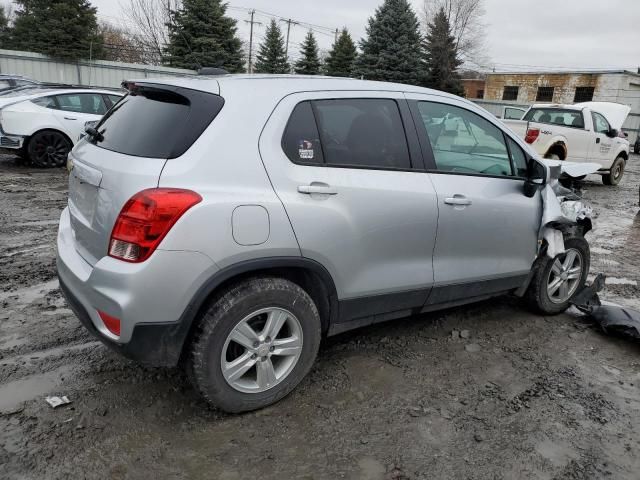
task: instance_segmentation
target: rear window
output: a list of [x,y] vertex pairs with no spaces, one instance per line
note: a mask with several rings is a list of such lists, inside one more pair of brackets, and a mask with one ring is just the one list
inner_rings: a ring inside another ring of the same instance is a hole
[[103,135],[99,140],[93,137],[89,140],[103,148],[127,155],[151,158],[175,158],[180,156],[196,141],[222,108],[224,101],[219,95],[193,90],[174,87],[163,88],[156,86],[138,84],[109,111],[96,128]]
[[585,125],[582,112],[578,110],[565,110],[553,108],[541,108],[537,109],[530,109],[522,120],[570,127],[584,129]]

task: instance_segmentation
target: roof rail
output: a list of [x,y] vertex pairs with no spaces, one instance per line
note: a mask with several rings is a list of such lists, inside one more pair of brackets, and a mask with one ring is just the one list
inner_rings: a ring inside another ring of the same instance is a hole
[[216,76],[217,75],[226,75],[230,73],[226,70],[222,68],[212,67],[203,67],[198,70],[198,75]]

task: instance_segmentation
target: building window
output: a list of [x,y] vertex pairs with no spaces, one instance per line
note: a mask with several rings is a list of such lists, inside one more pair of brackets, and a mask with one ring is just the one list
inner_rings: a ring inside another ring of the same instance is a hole
[[538,87],[536,101],[549,102],[553,101],[554,87]]
[[513,101],[517,100],[519,90],[519,86],[506,86],[504,87],[503,96],[502,100],[509,100]]
[[589,102],[593,100],[594,92],[594,87],[577,87],[575,92],[574,101],[575,103],[582,102]]
[[482,89],[478,89],[480,90],[477,90],[476,98],[481,99],[485,98],[484,97],[484,90]]

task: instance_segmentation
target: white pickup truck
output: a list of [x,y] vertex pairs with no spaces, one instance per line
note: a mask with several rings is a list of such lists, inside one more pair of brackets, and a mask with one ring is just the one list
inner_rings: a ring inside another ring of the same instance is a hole
[[544,158],[577,162],[597,163],[601,166],[598,171],[606,185],[617,185],[622,178],[630,150],[629,142],[621,132],[621,128],[631,108],[620,104],[604,102],[587,102],[572,105],[550,104],[537,104],[530,107],[521,120],[503,120],[503,122],[535,149]]

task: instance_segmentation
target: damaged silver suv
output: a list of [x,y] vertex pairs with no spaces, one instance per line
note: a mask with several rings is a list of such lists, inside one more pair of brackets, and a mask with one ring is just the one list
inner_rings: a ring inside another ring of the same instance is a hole
[[487,112],[462,98],[407,85],[319,77],[224,76],[127,82],[129,92],[70,153],[69,203],[60,220],[57,264],[61,288],[81,322],[107,345],[133,359],[157,366],[185,365],[196,388],[213,404],[234,413],[267,406],[290,393],[311,369],[322,337],[362,326],[511,293],[522,296],[539,311],[549,314],[562,312],[585,281],[591,256],[583,235],[589,228],[588,217],[563,213],[549,168],[514,134]]

